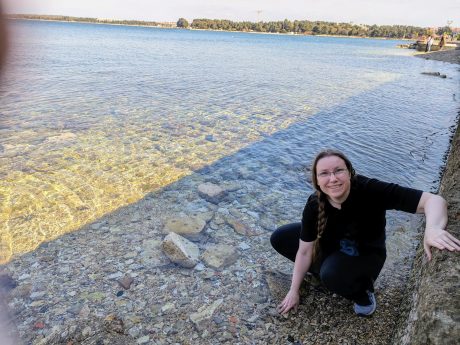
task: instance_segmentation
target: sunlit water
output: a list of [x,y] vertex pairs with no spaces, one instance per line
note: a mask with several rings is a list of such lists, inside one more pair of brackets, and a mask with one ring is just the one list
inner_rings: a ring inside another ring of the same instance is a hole
[[[32,250],[42,242],[73,230],[145,195],[246,148],[254,151],[246,157],[254,165],[266,166],[268,157],[273,157],[273,170],[279,176],[296,164],[279,164],[280,157],[305,167],[316,152],[322,147],[336,147],[346,151],[361,173],[427,190],[436,190],[440,171],[449,142],[450,128],[456,121],[459,95],[457,66],[412,57],[413,51],[396,49],[397,41],[195,31],[69,23],[19,21],[11,23],[14,39],[7,73],[1,81],[0,156],[0,234],[1,260]],[[438,71],[449,76],[445,79],[423,75],[427,71]],[[305,182],[288,188],[305,190]]]

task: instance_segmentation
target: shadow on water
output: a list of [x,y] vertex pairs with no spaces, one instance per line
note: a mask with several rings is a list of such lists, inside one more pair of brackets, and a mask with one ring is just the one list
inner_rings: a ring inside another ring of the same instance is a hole
[[[233,201],[239,204],[237,208],[243,208],[257,212],[266,216],[270,215],[272,225],[279,224],[281,220],[298,220],[306,198],[312,189],[309,179],[309,164],[317,152],[321,149],[330,147],[340,149],[350,157],[359,173],[426,190],[437,190],[438,172],[442,167],[449,142],[451,127],[455,121],[454,106],[442,102],[437,112],[430,109],[431,99],[418,99],[416,104],[408,102],[404,104],[387,102],[388,107],[376,109],[372,107],[373,99],[391,96],[400,91],[398,83],[389,83],[374,90],[352,97],[339,106],[315,114],[305,122],[298,123],[250,145],[229,156],[225,157],[210,165],[198,170],[176,182],[148,194],[144,199],[154,199],[163,194],[175,191],[192,193],[200,182],[227,183],[237,183],[252,197],[240,202],[238,197]],[[187,198],[179,198],[167,206],[173,210],[185,212],[196,210]],[[276,201],[267,207],[256,201],[277,195]],[[397,112],[400,116],[388,117]],[[274,227],[266,227],[268,231]],[[128,208],[136,206],[132,204]]]
[[[278,286],[267,272],[271,270],[290,272],[292,265],[274,253],[269,244],[270,233],[279,225],[299,220],[306,198],[312,190],[305,173],[313,156],[324,147],[336,147],[348,154],[360,173],[425,189],[436,188],[438,173],[449,142],[449,127],[456,117],[453,104],[440,106],[438,111],[428,111],[430,100],[404,104],[390,103],[386,109],[372,109],[373,97],[390,97],[397,85],[389,83],[372,92],[353,97],[335,108],[317,113],[305,122],[293,125],[191,174],[174,183],[149,194],[136,203],[121,208],[80,229],[43,244],[35,251],[16,257],[5,266],[19,286],[11,291],[15,299],[10,299],[20,335],[30,340],[42,333],[28,333],[38,319],[46,320],[46,324],[61,327],[93,318],[101,320],[114,313],[123,319],[127,328],[141,328],[134,336],[164,332],[164,323],[172,326],[163,334],[178,340],[203,338],[203,331],[187,319],[191,313],[222,298],[226,303],[220,307],[219,319],[214,319],[205,338],[226,327],[227,331],[218,336],[236,340],[237,332],[231,331],[233,316],[245,321],[238,325],[238,332],[260,330],[268,342],[288,334],[289,329],[304,329],[299,320],[286,321],[272,313],[272,306],[289,288],[289,279],[281,279]],[[184,269],[170,263],[161,250],[164,222],[180,217],[197,217],[207,222],[201,235],[193,240],[202,254],[217,245],[227,245],[235,250],[228,265],[217,269],[201,263],[194,269]],[[388,229],[395,230],[389,239],[390,262],[377,285],[386,288],[378,295],[383,304],[379,315],[393,321],[399,310],[392,299],[404,288],[416,244],[417,233],[413,227],[418,218],[390,214]],[[326,317],[342,329],[339,319],[349,317],[349,304],[332,296],[307,289],[311,298],[300,315],[316,321],[309,325],[309,331],[320,340],[327,336],[322,324]],[[210,202],[198,194],[198,185],[210,181],[227,191],[218,201]],[[343,338],[363,333],[378,320],[361,323],[354,319],[343,323]],[[122,290],[117,281],[126,274],[134,279],[133,289]],[[333,314],[327,306],[334,302],[338,309]],[[432,119],[420,122],[420,117],[430,115]],[[391,337],[391,329],[378,336]],[[384,115],[393,112],[400,114],[397,118]],[[433,120],[443,125],[428,126]],[[241,225],[237,231],[235,221]]]

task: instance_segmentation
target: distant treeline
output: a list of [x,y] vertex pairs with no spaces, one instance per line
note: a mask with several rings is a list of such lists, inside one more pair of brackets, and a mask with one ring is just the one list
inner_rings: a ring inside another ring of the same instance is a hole
[[349,23],[337,23],[318,21],[297,20],[293,21],[286,20],[282,21],[262,22],[252,23],[254,22],[234,22],[227,20],[194,19],[191,25],[192,29],[202,29],[219,30],[256,32],[279,33],[288,33],[314,35],[328,35],[351,36],[369,37],[392,38],[415,38],[422,35],[426,35],[430,33],[430,29],[420,27],[397,25],[388,26],[366,25],[360,25]]
[[39,15],[17,14],[11,14],[6,16],[7,18],[14,19],[46,20],[55,21],[81,22],[92,23],[101,23],[108,24],[127,25],[146,26],[165,27],[176,27],[176,22],[170,22],[166,23],[149,21],[129,20],[100,19],[98,18],[76,17],[56,15]]
[[190,25],[186,19],[180,18],[176,23],[172,22],[161,22],[130,20],[119,20],[92,18],[51,15],[37,15],[15,14],[6,16],[12,19],[22,19],[43,20],[80,22],[114,24],[165,27],[169,28],[173,27],[197,29],[210,30],[218,30],[267,33],[287,33],[313,35],[326,35],[389,38],[402,38],[415,39],[420,36],[434,34],[452,33],[450,27],[442,27],[433,32],[432,29],[419,27],[398,25],[385,25],[381,26],[375,25],[361,25],[350,23],[339,23],[319,21],[297,20],[291,21],[286,19],[282,21],[258,22],[234,22],[229,20],[207,19],[194,19]]

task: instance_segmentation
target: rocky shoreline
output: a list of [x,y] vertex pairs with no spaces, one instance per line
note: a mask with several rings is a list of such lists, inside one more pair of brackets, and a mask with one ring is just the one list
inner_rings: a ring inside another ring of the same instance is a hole
[[438,51],[426,53],[418,53],[414,56],[418,57],[423,58],[427,60],[434,60],[446,62],[454,64],[460,64],[460,45],[458,45],[456,49]]
[[[370,318],[358,318],[353,314],[351,302],[330,293],[311,281],[306,281],[302,289],[302,304],[297,313],[283,317],[276,312],[275,306],[289,289],[292,264],[275,253],[269,243],[270,234],[278,225],[297,220],[307,196],[287,187],[297,185],[303,167],[294,161],[279,159],[288,172],[281,176],[269,167],[263,171],[251,166],[241,165],[240,161],[250,161],[251,151],[246,151],[232,161],[224,160],[145,197],[138,202],[118,210],[77,231],[43,244],[35,251],[15,258],[1,268],[0,292],[9,311],[7,328],[20,344],[99,344],[360,344],[397,344],[401,341],[395,334],[407,318],[411,297],[407,289],[417,290],[418,275],[411,275],[419,234],[409,231],[420,226],[419,217],[404,218],[388,225],[389,258],[376,284],[378,311]],[[455,182],[458,178],[459,149],[451,151],[443,184],[441,191],[449,200],[451,218],[458,223],[459,195]],[[434,262],[446,257],[454,261],[453,270],[458,266],[458,254],[437,253]],[[397,333],[402,337],[415,334],[408,326]],[[445,292],[456,284],[445,278]],[[453,316],[458,315],[458,305],[453,304]],[[276,211],[269,213],[263,211],[268,208]],[[447,293],[446,305],[451,302]],[[419,286],[432,286],[431,282]]]

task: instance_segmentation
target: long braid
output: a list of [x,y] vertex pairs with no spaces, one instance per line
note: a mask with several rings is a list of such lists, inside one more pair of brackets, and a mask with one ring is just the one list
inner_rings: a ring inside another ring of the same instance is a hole
[[324,194],[319,191],[317,191],[318,200],[319,204],[318,209],[317,232],[317,237],[314,244],[312,261],[313,263],[317,261],[319,259],[321,251],[320,244],[320,240],[323,234],[326,227],[327,219],[325,209],[325,204],[326,200],[325,199]]

